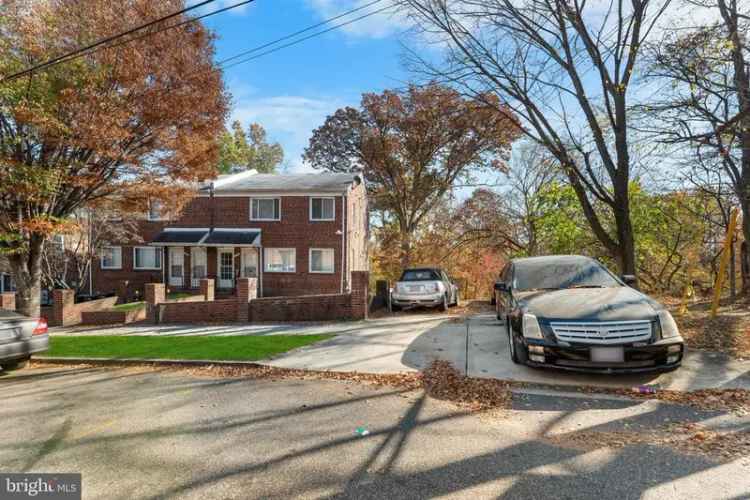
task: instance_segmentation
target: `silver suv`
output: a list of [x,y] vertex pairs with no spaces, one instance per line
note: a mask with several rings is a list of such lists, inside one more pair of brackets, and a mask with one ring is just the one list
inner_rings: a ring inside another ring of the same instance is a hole
[[391,308],[395,310],[412,307],[438,307],[444,311],[450,306],[457,305],[459,300],[458,286],[450,279],[444,271],[438,268],[415,268],[405,270],[393,289],[391,295]]

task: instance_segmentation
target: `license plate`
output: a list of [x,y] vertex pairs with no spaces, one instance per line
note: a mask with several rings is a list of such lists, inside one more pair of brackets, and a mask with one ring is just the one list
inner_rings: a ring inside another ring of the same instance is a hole
[[624,362],[624,350],[622,347],[604,348],[595,347],[590,349],[591,362],[599,362],[620,363]]
[[408,289],[409,292],[421,292],[423,287],[420,285],[416,285],[418,286],[409,286]]

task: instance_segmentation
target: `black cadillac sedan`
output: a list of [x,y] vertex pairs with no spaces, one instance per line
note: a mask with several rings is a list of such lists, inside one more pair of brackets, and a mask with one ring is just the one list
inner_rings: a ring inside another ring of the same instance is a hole
[[495,285],[497,319],[503,322],[508,337],[510,356],[514,363],[579,371],[619,372],[666,371],[680,367],[684,352],[684,342],[670,313],[659,303],[628,285],[634,279],[628,276],[616,277],[596,260],[583,256],[546,256],[515,259],[507,264]]

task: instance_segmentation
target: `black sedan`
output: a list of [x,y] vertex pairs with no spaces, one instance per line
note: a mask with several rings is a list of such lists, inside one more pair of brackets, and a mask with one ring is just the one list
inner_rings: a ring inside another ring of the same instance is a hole
[[507,264],[495,285],[497,319],[502,321],[508,336],[510,356],[513,362],[531,366],[583,371],[616,372],[665,371],[680,367],[684,352],[684,342],[670,313],[659,303],[628,285],[633,279],[627,275],[619,279],[596,260],[581,256],[547,256],[515,259]]

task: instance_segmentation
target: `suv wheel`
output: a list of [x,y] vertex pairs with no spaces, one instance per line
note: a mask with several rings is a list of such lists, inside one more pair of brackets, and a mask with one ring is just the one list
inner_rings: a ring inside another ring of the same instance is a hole
[[5,362],[0,365],[4,371],[9,371],[21,369],[27,365],[29,358],[22,359],[6,362]]
[[447,296],[444,295],[441,303],[439,307],[439,310],[443,312],[447,311],[448,309],[448,301]]

